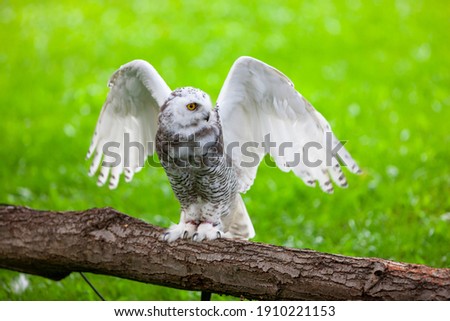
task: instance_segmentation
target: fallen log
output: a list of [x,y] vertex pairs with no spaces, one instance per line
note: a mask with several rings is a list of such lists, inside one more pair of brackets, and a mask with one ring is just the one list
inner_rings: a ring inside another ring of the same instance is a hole
[[423,265],[400,263],[378,258],[361,258],[322,253],[310,250],[295,249],[247,241],[223,239],[201,243],[185,240],[169,243],[159,240],[163,228],[151,225],[110,208],[104,208],[62,212],[40,211],[24,207],[4,205],[0,207],[0,268],[38,275],[54,280],[61,280],[73,272],[89,272],[128,279],[180,289],[226,294],[242,298],[264,300],[450,300],[450,269],[429,267]]

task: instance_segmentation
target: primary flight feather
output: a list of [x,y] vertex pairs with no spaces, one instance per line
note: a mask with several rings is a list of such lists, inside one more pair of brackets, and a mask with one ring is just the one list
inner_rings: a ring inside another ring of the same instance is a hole
[[339,186],[346,188],[347,184],[340,163],[354,173],[360,173],[359,167],[331,130],[330,126],[323,116],[295,89],[291,81],[283,74],[271,66],[251,57],[240,57],[233,65],[220,92],[215,109],[207,93],[195,88],[185,87],[172,91],[153,67],[142,59],[129,62],[114,73],[109,82],[110,91],[101,112],[87,157],[94,157],[89,172],[92,177],[99,169],[98,185],[103,185],[109,178],[109,188],[117,188],[121,174],[128,182],[144,165],[145,159],[156,151],[174,192],[181,205],[180,223],[171,227],[163,235],[163,240],[172,241],[182,238],[191,238],[197,241],[227,237],[248,239],[253,237],[255,232],[241,195],[251,187],[256,176],[258,165],[266,154],[270,154],[279,168],[284,171],[292,171],[309,186],[315,186],[317,181],[321,189],[328,193],[333,192],[332,181]]

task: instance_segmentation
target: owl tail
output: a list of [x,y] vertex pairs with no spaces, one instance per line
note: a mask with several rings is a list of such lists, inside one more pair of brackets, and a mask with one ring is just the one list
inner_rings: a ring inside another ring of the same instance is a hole
[[255,235],[255,231],[247,211],[245,204],[240,194],[238,192],[232,204],[230,214],[222,218],[223,225],[224,227],[224,231],[227,236],[232,238],[247,239],[253,238]]

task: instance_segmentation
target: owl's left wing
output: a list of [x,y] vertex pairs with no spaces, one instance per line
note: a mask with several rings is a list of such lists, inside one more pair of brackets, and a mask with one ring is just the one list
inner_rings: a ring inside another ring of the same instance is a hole
[[89,158],[94,155],[89,172],[90,176],[94,175],[101,164],[98,181],[98,185],[102,185],[109,179],[109,187],[112,189],[117,187],[120,175],[124,172],[126,181],[130,181],[135,173],[143,168],[145,159],[154,152],[157,127],[157,121],[160,108],[168,97],[171,91],[165,82],[155,69],[148,62],[141,60],[134,60],[120,67],[111,77],[108,83],[110,90],[106,100],[101,111],[87,156]]
[[231,158],[237,171],[240,184],[240,192],[246,192],[254,182],[258,166],[265,154],[270,154],[279,168],[284,171],[292,171],[309,186],[316,186],[316,180],[323,191],[330,193],[334,190],[330,178],[339,186],[346,187],[347,183],[340,166],[340,162],[354,173],[360,173],[360,168],[332,132],[329,124],[325,119],[301,94],[296,91],[292,82],[283,74],[274,68],[260,61],[250,57],[241,57],[233,65],[224,83],[217,102],[223,130],[225,149]]

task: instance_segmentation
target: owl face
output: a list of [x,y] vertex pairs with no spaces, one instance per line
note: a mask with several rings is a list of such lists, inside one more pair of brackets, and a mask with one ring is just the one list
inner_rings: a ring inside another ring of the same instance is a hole
[[161,109],[161,116],[167,119],[171,123],[170,126],[173,130],[191,129],[196,128],[205,124],[209,121],[212,108],[211,100],[207,94],[198,89],[190,87],[183,87],[172,92]]

